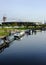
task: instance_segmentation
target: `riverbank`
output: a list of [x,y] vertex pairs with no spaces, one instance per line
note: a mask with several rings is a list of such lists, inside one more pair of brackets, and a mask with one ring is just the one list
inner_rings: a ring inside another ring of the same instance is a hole
[[11,33],[17,32],[22,30],[19,29],[11,28],[10,28],[0,28],[0,38],[3,38]]
[[7,29],[1,28],[0,29],[0,37],[5,37],[3,36],[8,35]]
[[35,30],[46,30],[46,28],[38,27],[39,26],[35,27],[33,26],[29,28],[25,27],[21,28],[0,28],[0,38],[2,38],[8,35],[9,35],[10,32],[15,32],[24,30],[28,29]]

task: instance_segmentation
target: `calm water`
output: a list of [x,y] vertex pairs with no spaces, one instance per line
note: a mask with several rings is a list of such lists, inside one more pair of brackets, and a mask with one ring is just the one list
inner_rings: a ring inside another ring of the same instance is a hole
[[31,35],[25,35],[22,39],[18,40],[14,40],[13,42],[8,45],[7,46],[7,47],[1,49],[0,52],[0,65],[11,65],[9,64],[16,65],[46,65],[46,31],[42,31],[40,32],[35,32]]

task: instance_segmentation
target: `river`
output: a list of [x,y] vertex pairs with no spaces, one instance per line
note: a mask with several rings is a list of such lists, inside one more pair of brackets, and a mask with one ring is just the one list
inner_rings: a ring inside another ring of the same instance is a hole
[[21,39],[18,40],[15,40],[9,44],[8,43],[7,47],[1,49],[0,52],[0,65],[46,65],[46,31],[40,31],[38,32],[34,32],[31,34],[30,35],[26,34],[25,33],[25,37],[24,35]]

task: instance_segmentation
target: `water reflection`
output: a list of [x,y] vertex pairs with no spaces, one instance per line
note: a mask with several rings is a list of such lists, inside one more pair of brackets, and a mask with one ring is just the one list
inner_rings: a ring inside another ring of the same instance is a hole
[[[9,47],[12,43],[14,40],[11,42],[10,43],[6,43],[4,39],[4,43],[1,45],[0,46],[0,53],[4,51],[4,49]],[[19,39],[15,39],[15,40],[20,41],[24,38],[23,37]]]
[[[11,42],[7,43],[5,42],[6,38],[2,39],[4,40],[4,42],[1,46],[0,44],[0,53],[4,51],[5,48],[9,47],[14,40],[21,41],[23,37],[19,38],[21,39],[16,39],[18,38],[15,39]],[[28,36],[31,35],[36,35],[37,34],[38,30],[30,30],[30,32],[24,34]],[[42,32],[40,29],[39,31]]]
[[4,49],[10,46],[10,44],[3,43],[3,45],[0,45],[0,53],[4,51]]
[[[19,40],[15,40],[13,42],[7,44],[7,43],[5,43],[3,45],[5,45],[5,46],[3,46],[2,48],[0,47],[0,62],[2,62],[1,65],[3,65],[2,63],[4,63],[4,65],[7,65],[7,64],[10,65],[11,63],[12,65],[46,65],[46,31],[39,31],[39,30],[36,30],[36,31],[30,31],[29,35],[28,33],[25,34],[25,36],[22,37],[22,39],[19,39]],[[6,49],[6,48],[8,48]],[[5,51],[4,50],[5,50]],[[3,51],[4,51],[4,52]],[[3,53],[2,53],[3,52]],[[15,63],[15,64],[14,64]]]
[[29,35],[35,35],[39,32],[42,32],[42,30],[31,30],[30,32],[26,33],[27,37]]

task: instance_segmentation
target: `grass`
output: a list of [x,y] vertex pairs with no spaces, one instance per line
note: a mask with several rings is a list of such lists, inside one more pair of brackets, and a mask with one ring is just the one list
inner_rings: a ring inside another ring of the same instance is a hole
[[19,30],[23,30],[21,28],[17,29],[18,28],[0,28],[0,36],[4,36],[9,35],[9,32],[12,31]]
[[26,28],[28,27],[18,28],[0,28],[0,36],[4,36],[9,34],[9,31],[11,31],[14,30],[12,31],[17,30],[21,30],[32,29],[40,29],[42,27],[40,26],[35,26],[37,27],[33,26],[29,26],[31,27]]
[[8,30],[4,28],[0,28],[0,36],[4,36],[10,34],[6,31]]
[[5,36],[9,34],[9,31],[20,30],[24,30],[26,28],[0,28],[0,36]]

